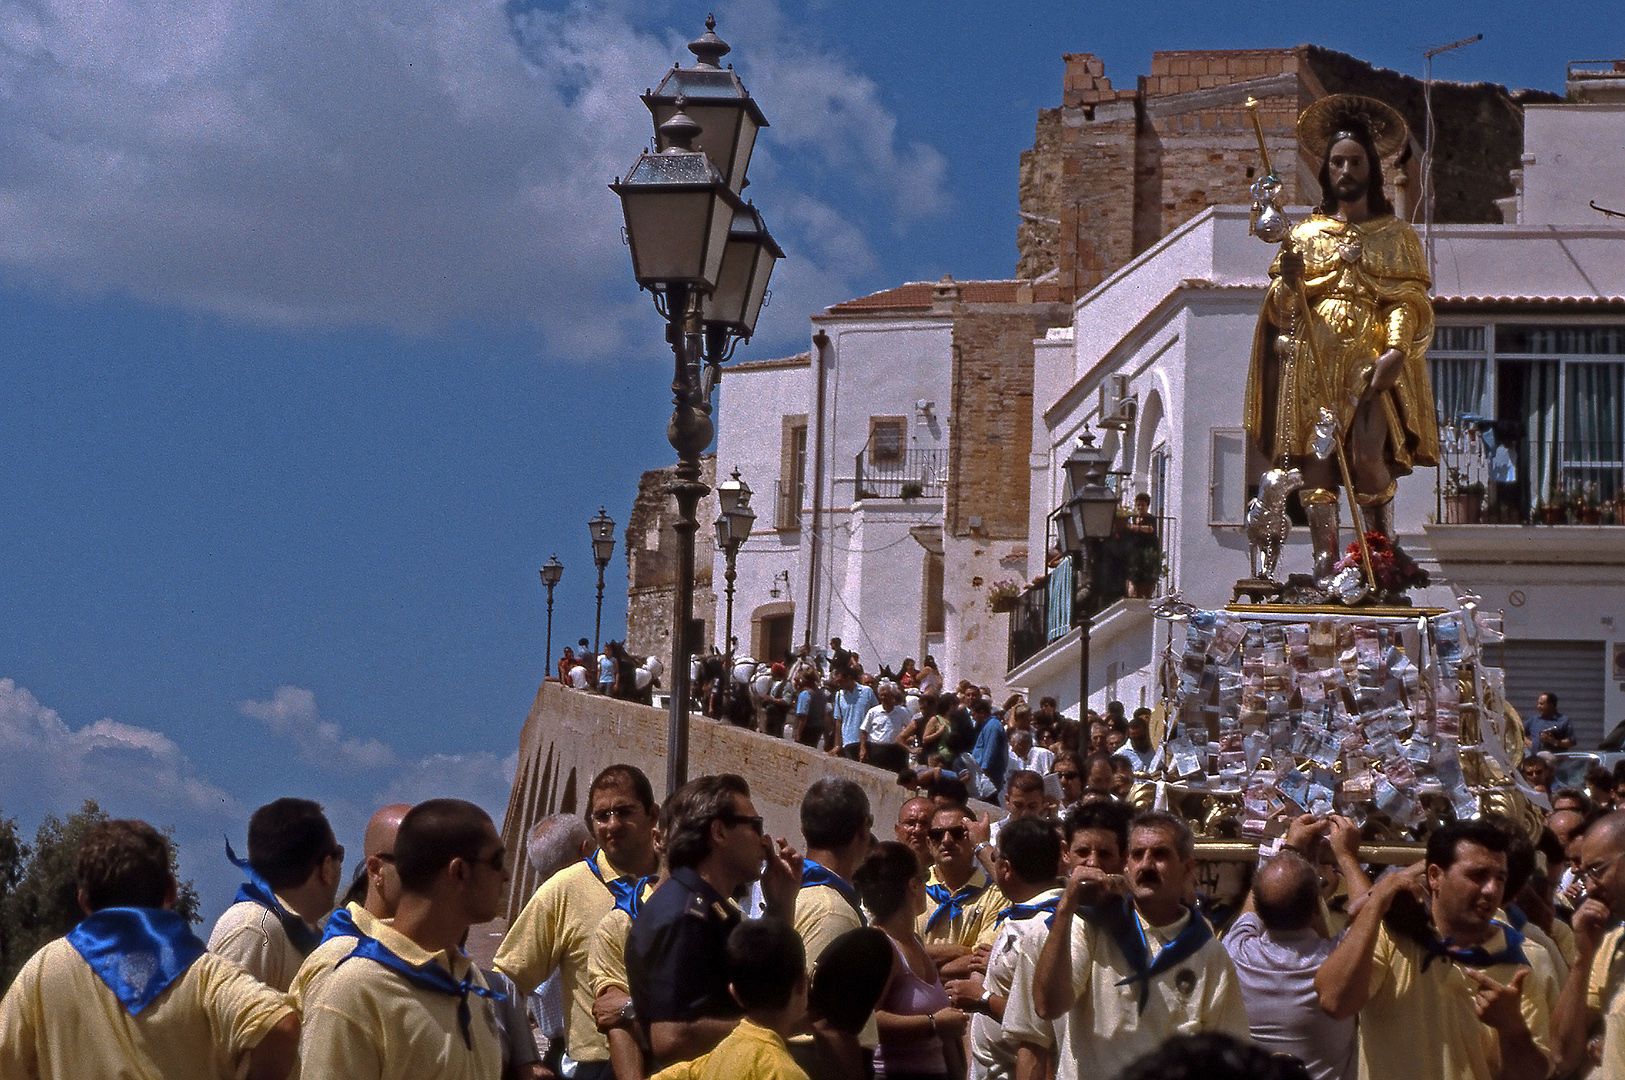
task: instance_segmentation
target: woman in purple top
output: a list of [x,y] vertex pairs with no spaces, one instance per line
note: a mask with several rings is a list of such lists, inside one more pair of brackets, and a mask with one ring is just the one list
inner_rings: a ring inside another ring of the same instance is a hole
[[935,965],[915,931],[916,919],[928,908],[924,874],[913,852],[903,844],[887,841],[876,846],[853,875],[853,882],[875,925],[889,936],[897,955],[891,979],[877,1007],[876,1018],[881,1044],[875,1056],[875,1075],[890,1080],[943,1080],[964,1075],[961,1048],[968,1017],[963,1011],[949,1007],[949,997],[940,982]]

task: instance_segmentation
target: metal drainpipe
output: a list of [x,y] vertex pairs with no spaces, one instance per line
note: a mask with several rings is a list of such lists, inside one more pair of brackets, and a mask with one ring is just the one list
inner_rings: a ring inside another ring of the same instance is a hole
[[819,590],[819,560],[821,553],[819,529],[823,503],[825,418],[827,383],[826,353],[831,339],[820,327],[811,340],[815,350],[812,360],[816,368],[816,439],[814,447],[814,472],[811,516],[811,526],[808,530],[808,551],[809,573],[806,611],[804,625],[804,644],[810,660],[812,654],[815,616]]

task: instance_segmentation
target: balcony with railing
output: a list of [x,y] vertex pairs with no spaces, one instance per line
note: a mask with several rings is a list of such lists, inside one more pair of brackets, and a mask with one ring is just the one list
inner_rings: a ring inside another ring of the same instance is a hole
[[869,446],[855,455],[855,500],[872,499],[938,499],[942,497],[947,464],[946,450],[940,449],[911,449],[877,460],[872,460]]
[[1119,516],[1113,536],[1097,543],[1093,586],[1084,598],[1082,611],[1074,601],[1077,555],[1063,560],[1016,597],[1010,615],[1007,670],[1012,670],[1067,633],[1085,616],[1090,617],[1124,597],[1152,597],[1160,591],[1163,574],[1163,544],[1168,518],[1150,518],[1151,530],[1130,528],[1130,518]]
[[1445,525],[1625,525],[1625,439],[1536,439],[1512,437],[1510,424],[1471,421],[1441,428],[1441,448],[1435,521]]

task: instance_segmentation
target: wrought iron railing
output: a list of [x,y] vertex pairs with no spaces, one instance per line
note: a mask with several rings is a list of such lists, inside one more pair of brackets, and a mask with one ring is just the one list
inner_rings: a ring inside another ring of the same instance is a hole
[[1129,595],[1151,597],[1161,589],[1163,557],[1162,537],[1166,534],[1168,518],[1152,518],[1156,528],[1152,534],[1128,529],[1127,519],[1119,518],[1120,527],[1113,536],[1095,544],[1096,557],[1090,571],[1095,579],[1080,608],[1073,600],[1077,576],[1074,557],[1059,563],[1017,597],[1010,613],[1007,671],[1016,667],[1065,634],[1085,615],[1091,617],[1105,607]]
[[1576,439],[1539,440],[1507,437],[1507,425],[1469,422],[1442,428],[1436,521],[1447,524],[1625,524],[1625,439],[1582,440]]
[[910,449],[893,458],[875,461],[869,459],[869,447],[865,446],[855,457],[855,499],[878,498],[938,498],[942,496],[947,462],[946,453],[943,449]]

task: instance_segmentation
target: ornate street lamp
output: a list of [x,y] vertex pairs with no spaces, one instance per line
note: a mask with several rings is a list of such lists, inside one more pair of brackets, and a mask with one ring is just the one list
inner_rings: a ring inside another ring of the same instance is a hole
[[1089,693],[1089,658],[1091,619],[1088,606],[1096,563],[1094,547],[1111,534],[1119,502],[1117,494],[1106,484],[1113,456],[1095,445],[1093,434],[1085,429],[1064,465],[1071,495],[1054,513],[1063,549],[1072,556],[1075,570],[1074,611],[1080,633],[1079,722],[1086,718]]
[[697,61],[691,68],[673,67],[657,89],[643,97],[656,126],[656,148],[642,154],[624,179],[610,185],[622,201],[635,280],[652,294],[674,352],[673,411],[666,434],[679,459],[670,491],[676,501],[677,573],[673,611],[671,702],[668,723],[666,792],[673,792],[686,781],[690,662],[697,643],[691,640],[697,507],[708,488],[700,479],[700,455],[714,439],[710,394],[737,342],[752,336],[775,261],[782,256],[755,209],[740,198],[757,132],[768,123],[734,72],[717,63],[730,48],[714,34],[714,20],[708,18],[706,34],[688,46]]
[[725,553],[726,612],[725,631],[725,661],[721,701],[723,718],[728,715],[734,653],[732,626],[736,573],[736,559],[739,547],[749,538],[756,516],[749,503],[752,492],[735,467],[730,479],[719,484],[717,490],[721,511],[714,524],[718,548]]
[[613,555],[615,523],[602,506],[597,515],[588,521],[593,553],[593,559],[598,571],[597,594],[597,613],[595,617],[594,652],[600,654],[599,641],[604,583],[604,572]]
[[553,670],[554,661],[551,652],[551,628],[554,600],[554,590],[561,579],[563,567],[554,553],[540,570],[540,577],[547,591],[546,670],[544,681],[556,674]]

